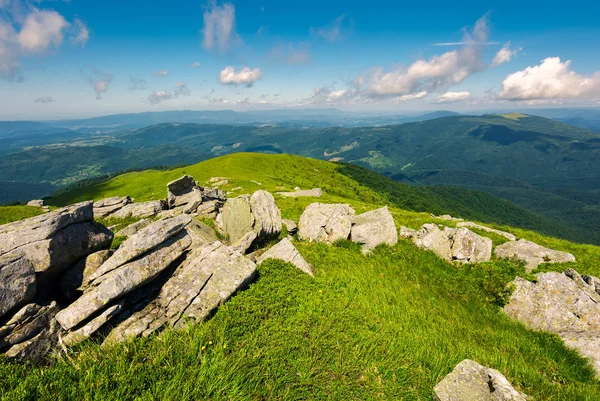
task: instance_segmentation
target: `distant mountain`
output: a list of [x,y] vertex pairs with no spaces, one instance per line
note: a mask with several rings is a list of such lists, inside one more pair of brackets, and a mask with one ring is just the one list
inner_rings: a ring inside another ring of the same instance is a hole
[[554,119],[575,126],[591,130],[595,132],[600,132],[600,108],[559,108],[555,109],[537,109],[527,110],[530,114]]
[[82,135],[65,128],[51,126],[37,122],[29,121],[0,121],[0,155],[11,152],[16,152],[26,147],[32,146],[43,145],[52,143],[69,141]]

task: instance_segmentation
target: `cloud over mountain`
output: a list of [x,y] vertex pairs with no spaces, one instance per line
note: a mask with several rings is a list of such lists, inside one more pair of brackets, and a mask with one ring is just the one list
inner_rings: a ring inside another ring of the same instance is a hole
[[258,80],[262,78],[262,72],[257,68],[252,69],[245,67],[236,73],[234,66],[228,66],[220,72],[218,80],[221,84],[226,85],[236,85],[250,87]]

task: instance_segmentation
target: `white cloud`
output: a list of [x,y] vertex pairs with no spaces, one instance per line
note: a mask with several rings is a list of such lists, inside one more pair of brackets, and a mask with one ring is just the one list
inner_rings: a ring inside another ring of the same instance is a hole
[[522,48],[517,49],[513,50],[510,47],[510,41],[505,43],[503,47],[497,53],[494,58],[492,62],[495,67],[508,62],[522,50]]
[[463,101],[470,98],[470,93],[468,92],[447,92],[437,97],[435,102],[438,103],[451,103]]
[[342,33],[343,27],[343,23],[346,18],[346,14],[342,14],[333,21],[333,22],[326,26],[321,28],[317,28],[311,27],[310,32],[311,34],[324,39],[329,42],[333,43],[344,38]]
[[234,66],[228,66],[221,71],[218,79],[221,84],[226,85],[239,85],[243,86],[250,87],[258,80],[262,77],[262,73],[259,68],[252,69],[245,67],[238,72],[236,72]]
[[90,33],[89,29],[85,23],[81,20],[77,18],[74,22],[74,27],[77,34],[72,38],[72,42],[77,45],[84,47],[89,39]]
[[55,101],[52,97],[48,96],[44,97],[41,97],[34,100],[34,103],[41,103],[45,104],[48,103],[52,103]]
[[422,91],[420,92],[415,94],[403,95],[397,98],[396,99],[396,100],[401,102],[415,100],[421,99],[428,95],[428,91]]
[[167,70],[162,70],[158,71],[152,72],[152,76],[156,77],[160,77],[168,75],[169,71]]
[[203,44],[206,49],[211,49],[216,47],[221,51],[225,51],[235,42],[240,40],[239,35],[236,33],[235,8],[232,3],[226,3],[221,6],[217,5],[215,0],[212,0],[204,11],[204,26],[203,33],[204,37]]
[[600,70],[589,76],[582,75],[570,70],[571,60],[561,62],[560,57],[550,57],[543,60],[540,65],[530,66],[523,70],[509,75],[503,81],[499,98],[509,100],[523,100],[566,99],[580,99],[600,96]]
[[[448,47],[459,46],[469,44],[469,42],[461,41],[459,42],[446,42],[434,43],[433,46],[443,47],[450,46]],[[485,45],[485,46],[492,45],[496,45],[500,43],[496,42],[486,41],[483,41],[479,42],[470,42],[470,44]]]
[[370,97],[393,97],[414,94],[415,92],[432,91],[449,87],[461,83],[471,74],[485,69],[485,64],[482,60],[483,51],[489,35],[488,19],[486,14],[476,22],[471,32],[465,31],[464,36],[464,45],[459,49],[434,56],[427,60],[423,59],[415,61],[407,67],[399,66],[388,72],[380,68],[374,68],[367,75],[358,77],[354,82],[361,87],[362,95]]
[[82,72],[86,80],[92,87],[96,93],[96,100],[102,100],[102,94],[106,93],[110,85],[114,81],[114,76],[111,74],[105,73],[99,69],[94,67],[92,67]]
[[189,96],[191,92],[190,91],[186,84],[182,82],[178,82],[175,87],[169,90],[162,90],[154,92],[149,96],[147,100],[151,105],[155,105],[165,101],[177,98],[181,96]]
[[31,52],[42,52],[48,49],[51,45],[58,46],[61,44],[64,38],[63,29],[69,25],[62,15],[54,11],[48,11],[36,10],[27,16],[24,22],[17,38],[20,45],[24,50]]
[[200,67],[201,64],[197,61],[193,62],[193,63],[188,66],[192,68],[196,68]]

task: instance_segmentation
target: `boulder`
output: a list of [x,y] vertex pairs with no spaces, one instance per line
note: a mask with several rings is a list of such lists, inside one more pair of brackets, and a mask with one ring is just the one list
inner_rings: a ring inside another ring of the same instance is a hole
[[37,207],[41,208],[45,206],[45,204],[44,200],[38,199],[36,200],[32,200],[27,203],[27,206],[36,207]]
[[448,375],[434,387],[434,401],[524,401],[528,399],[528,396],[515,390],[511,384],[499,371],[485,367],[471,360],[466,359],[459,363],[452,372]]
[[83,341],[88,338],[93,334],[121,310],[123,303],[119,303],[110,307],[103,312],[101,314],[79,329],[70,332],[64,337],[62,339],[63,344],[68,347],[73,346]]
[[106,198],[101,200],[95,201],[93,205],[94,217],[97,218],[103,218],[108,216],[116,212],[133,201],[131,199],[129,196],[122,197],[116,196],[114,197]]
[[233,242],[232,247],[239,251],[240,253],[245,254],[247,251],[252,245],[258,236],[258,235],[255,230],[251,231],[250,231],[243,236],[234,243]]
[[186,205],[186,209],[193,211],[202,203],[202,190],[191,176],[186,175],[176,180],[172,181],[167,184],[168,196],[167,198],[168,208],[172,209],[179,206]]
[[0,318],[15,307],[22,305],[33,299],[36,293],[36,276],[33,264],[27,259],[19,255],[5,255],[0,257]]
[[254,215],[252,214],[249,197],[245,196],[241,196],[236,198],[228,199],[223,208],[220,215],[222,220],[223,230],[229,237],[230,243],[235,243],[240,239],[248,232],[253,230],[254,224]]
[[570,253],[553,250],[539,245],[533,242],[522,239],[518,241],[508,242],[495,248],[494,253],[500,258],[506,258],[519,260],[525,262],[527,271],[529,272],[536,268],[539,264],[546,263],[558,263],[575,262],[576,260],[574,256]]
[[322,191],[320,188],[316,188],[309,190],[300,190],[300,188],[296,188],[295,191],[291,192],[277,192],[277,195],[278,194],[285,197],[321,197],[322,195]]
[[159,220],[141,230],[123,242],[117,251],[107,260],[93,273],[88,278],[87,283],[91,283],[98,278],[155,248],[183,230],[192,220],[190,216],[186,215],[181,215],[174,218]]
[[115,237],[129,237],[135,234],[142,229],[146,227],[152,223],[152,220],[148,219],[142,219],[125,227],[119,231],[115,234]]
[[186,226],[186,230],[192,239],[192,243],[194,248],[199,247],[210,244],[214,242],[219,240],[215,232],[211,227],[204,223],[194,219],[192,219],[190,223]]
[[403,226],[401,226],[399,236],[403,238],[407,238],[411,239],[417,236],[417,231],[413,229]]
[[347,204],[331,204],[311,203],[305,210],[301,216],[298,226],[298,237],[303,240],[332,243],[340,239],[346,239],[349,237],[352,225],[352,219],[355,213],[353,209]]
[[479,229],[487,232],[494,233],[498,235],[502,236],[511,241],[515,241],[517,237],[513,234],[503,231],[495,229],[485,226],[481,225],[471,222],[460,222],[456,224],[456,227],[469,227]]
[[296,233],[298,230],[297,224],[292,220],[286,219],[282,219],[282,224],[286,226],[287,232],[292,235]]
[[284,238],[277,244],[268,250],[257,259],[257,265],[268,259],[279,259],[292,264],[299,269],[313,277],[314,275],[312,268],[306,261],[288,238]]
[[254,229],[260,238],[270,237],[279,234],[282,228],[282,223],[281,214],[279,208],[276,206],[273,195],[266,191],[262,190],[259,190],[252,194],[249,201],[251,210],[254,217]]
[[203,201],[203,203],[197,207],[195,212],[196,216],[205,218],[209,218],[214,219],[222,206],[222,202],[214,200],[207,201]]
[[477,263],[489,261],[491,257],[492,249],[492,240],[474,233],[464,227],[456,229],[445,227],[442,230],[434,224],[424,224],[418,232],[414,232],[407,229],[403,230],[402,234],[407,237],[412,239],[418,247],[430,250],[443,259],[450,261],[456,261],[462,263]]
[[513,282],[514,290],[509,301],[504,308],[504,312],[534,330],[541,330],[557,334],[562,338],[566,345],[576,349],[583,355],[591,359],[597,375],[600,375],[600,288],[597,277],[583,276],[571,269],[563,273],[552,272],[537,274],[537,279],[535,283],[517,277]]
[[164,201],[159,200],[157,201],[151,201],[139,203],[131,203],[124,206],[117,211],[108,216],[112,218],[117,218],[124,219],[130,217],[143,218],[154,217],[160,212],[165,209]]
[[203,191],[203,200],[206,201],[214,201],[225,202],[227,199],[226,191],[222,190],[220,190],[217,188],[204,188]]
[[437,219],[448,221],[460,222],[465,220],[461,218],[456,218],[448,214],[437,216],[435,214],[431,214],[431,217]]
[[363,251],[369,251],[380,244],[387,244],[393,246],[398,242],[398,234],[393,217],[386,206],[382,208],[370,211],[353,217],[350,238],[352,241],[361,244]]
[[[191,246],[191,237],[184,231],[163,242],[157,247],[140,258],[125,264],[121,264],[121,260],[129,260],[130,253],[117,258],[117,253],[102,265],[101,269],[115,257],[119,261],[109,266],[116,265],[115,268],[105,269],[103,276],[98,276],[94,286],[88,288],[84,294],[73,303],[57,314],[56,319],[66,331],[71,329],[98,311],[104,309],[108,304],[156,278],[162,272],[180,257]],[[99,269],[94,274],[98,273]]]
[[78,297],[80,294],[79,288],[87,281],[89,276],[95,272],[102,264],[112,256],[113,252],[112,250],[102,250],[97,252],[93,253],[82,259],[69,269],[63,273],[60,282],[61,295],[68,300],[72,300]]
[[452,256],[452,247],[451,236],[454,231],[446,226],[442,231],[436,224],[424,224],[412,239],[418,247],[432,251],[441,258],[450,261]]

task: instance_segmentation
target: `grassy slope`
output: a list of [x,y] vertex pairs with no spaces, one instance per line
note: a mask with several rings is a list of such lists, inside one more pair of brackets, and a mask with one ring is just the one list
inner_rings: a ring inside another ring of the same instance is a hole
[[0,206],[0,224],[6,224],[12,222],[39,215],[43,213],[42,209],[38,207],[24,206]]
[[[294,399],[383,399],[430,400],[433,386],[460,361],[466,357],[502,371],[516,387],[539,400],[600,400],[600,388],[589,365],[562,344],[554,335],[532,332],[507,318],[497,306],[505,283],[524,271],[522,266],[500,260],[471,267],[453,266],[403,240],[394,247],[379,247],[371,256],[363,256],[357,246],[345,241],[333,247],[317,244],[297,243],[298,249],[317,271],[314,280],[279,261],[268,261],[260,267],[258,280],[218,310],[213,319],[182,332],[165,331],[160,335],[103,350],[89,341],[78,349],[80,355],[43,369],[0,362],[0,397],[7,400],[105,400]],[[329,191],[320,201],[346,201],[360,211],[387,203],[383,197],[334,170],[337,166],[294,157],[243,154],[212,160],[183,169],[201,182],[215,176],[228,176],[232,186],[243,186],[246,193],[260,187],[248,181],[257,178],[267,190],[276,191],[278,186],[324,187]],[[129,194],[141,200],[164,196],[166,182],[181,175],[182,170],[130,174],[86,190],[80,199]],[[507,228],[519,236],[574,253],[579,261],[571,265],[583,273],[600,275],[600,249],[594,246],[573,244],[528,231]],[[392,208],[397,225],[417,226],[432,219],[426,214]],[[305,205],[317,199],[276,199],[284,216],[297,218]],[[564,269],[564,265],[549,268]]]

